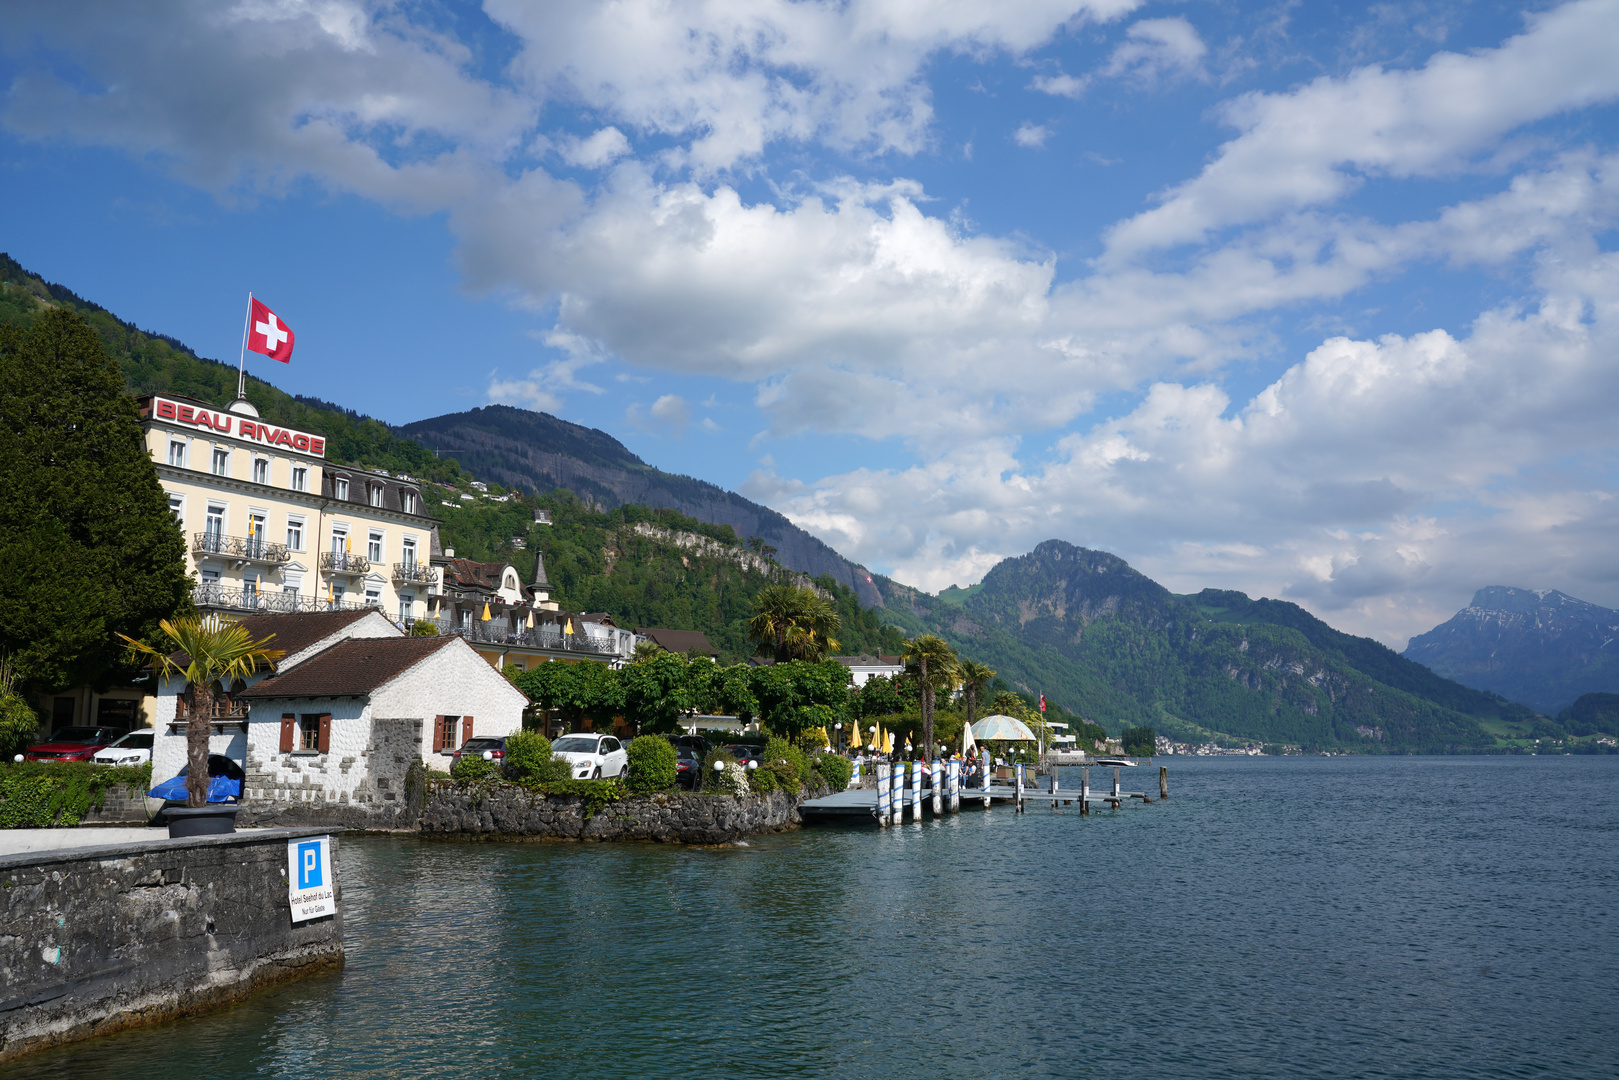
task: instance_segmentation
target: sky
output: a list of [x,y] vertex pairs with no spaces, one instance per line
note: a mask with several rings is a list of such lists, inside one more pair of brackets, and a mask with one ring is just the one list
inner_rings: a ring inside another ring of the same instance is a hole
[[929,590],[975,583],[996,563],[1051,537],[1113,552],[1178,593],[1214,586],[1296,601],[1333,625],[1401,648],[1492,584],[1548,589],[1619,607],[1619,408],[1619,0],[1535,4],[888,0],[355,2],[351,0],[115,1],[13,6],[0,33],[0,247],[32,270],[208,356],[236,360],[247,292],[266,301],[299,336],[290,366],[252,358],[255,375],[399,423],[497,402],[542,410],[611,433],[652,464],[719,483],[778,509],[858,563]]

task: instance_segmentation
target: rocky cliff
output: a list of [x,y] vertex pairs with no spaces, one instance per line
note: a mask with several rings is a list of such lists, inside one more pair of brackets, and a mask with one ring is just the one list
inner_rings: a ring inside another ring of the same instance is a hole
[[1586,693],[1619,691],[1619,612],[1577,599],[1556,590],[1541,591],[1493,585],[1476,591],[1471,603],[1444,624],[1411,639],[1403,655],[1465,685],[1494,692],[1552,714]]

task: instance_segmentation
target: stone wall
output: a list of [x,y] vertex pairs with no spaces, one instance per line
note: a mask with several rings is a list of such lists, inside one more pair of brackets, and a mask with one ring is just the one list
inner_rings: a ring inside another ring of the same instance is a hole
[[331,843],[339,906],[337,915],[292,925],[287,886],[287,839],[324,830],[279,830],[177,840],[164,839],[0,857],[0,1061],[49,1046],[219,1008],[239,1000],[256,989],[340,966],[343,961],[340,857],[337,837]]
[[130,823],[145,824],[148,820],[145,789],[135,785],[114,785],[105,790],[100,808],[90,807],[83,816],[80,823],[86,825]]
[[[422,805],[420,791],[412,803],[408,780],[412,765],[419,763],[424,723],[416,718],[370,718],[367,706],[365,716],[340,729],[334,716],[332,753],[324,755],[281,754],[278,743],[267,744],[268,736],[250,741],[239,825],[318,825],[377,830],[411,830]],[[254,733],[271,725],[254,722]],[[279,723],[274,736],[279,741]]]
[[429,784],[419,827],[422,835],[475,835],[579,841],[646,841],[692,843],[722,843],[757,833],[779,831],[799,825],[798,807],[803,798],[779,792],[742,798],[681,792],[630,796],[607,805],[588,817],[586,801],[580,796],[548,796],[511,785],[474,786],[439,781]]

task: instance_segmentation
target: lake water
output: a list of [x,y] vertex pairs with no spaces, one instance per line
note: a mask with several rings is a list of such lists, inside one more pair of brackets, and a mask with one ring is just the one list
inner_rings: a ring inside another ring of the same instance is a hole
[[[1034,807],[1020,818],[1005,807],[894,830],[816,829],[757,839],[735,848],[469,843],[366,837],[345,841],[341,863],[349,961],[343,973],[284,987],[220,1014],[68,1047],[8,1066],[8,1075],[88,1080],[139,1077],[885,1077],[1613,1077],[1619,1074],[1619,757],[1170,759],[1171,801],[1088,817]],[[1126,787],[1156,787],[1156,770],[1140,768]]]

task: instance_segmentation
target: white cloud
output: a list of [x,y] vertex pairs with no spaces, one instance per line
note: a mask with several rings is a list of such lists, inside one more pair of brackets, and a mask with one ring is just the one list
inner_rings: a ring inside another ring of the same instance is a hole
[[1183,17],[1140,20],[1128,29],[1125,41],[1115,48],[1101,74],[1106,77],[1125,78],[1142,86],[1152,87],[1167,79],[1202,76],[1202,60],[1207,53],[1207,47],[1191,24]]
[[587,168],[600,168],[632,153],[632,148],[628,139],[618,128],[609,126],[599,130],[586,139],[566,141],[559,146],[562,157],[570,164]]
[[1025,121],[1016,130],[1013,135],[1013,139],[1017,144],[1026,148],[1041,148],[1051,134],[1048,128]]
[[1030,82],[1030,89],[1055,96],[1077,99],[1082,96],[1089,82],[1088,78],[1071,76],[1066,74],[1059,74],[1054,76],[1037,76]]

